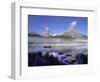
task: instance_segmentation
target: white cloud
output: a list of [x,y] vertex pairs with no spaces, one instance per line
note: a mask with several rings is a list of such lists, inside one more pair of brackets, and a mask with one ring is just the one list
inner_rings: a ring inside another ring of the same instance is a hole
[[75,27],[77,23],[78,22],[74,21],[70,23],[70,26],[74,27],[74,25]]

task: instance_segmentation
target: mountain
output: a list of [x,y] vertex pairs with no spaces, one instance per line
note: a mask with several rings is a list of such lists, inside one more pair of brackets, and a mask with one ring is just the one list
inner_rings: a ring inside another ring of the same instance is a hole
[[45,37],[54,38],[58,38],[71,39],[85,39],[89,38],[85,35],[81,33],[80,33],[77,31],[76,30],[74,27],[70,27],[68,30],[61,34],[56,34],[49,32],[51,31],[46,31],[40,34],[35,32],[32,32],[28,33],[28,35],[34,37],[32,36],[41,37]]
[[43,36],[52,36],[54,34],[49,31],[46,31],[40,34]]
[[52,38],[57,38],[70,39],[85,39],[89,38],[85,35],[79,32],[75,29],[75,27],[77,23],[78,22],[74,21],[69,24],[69,29],[63,33],[57,34],[51,32],[47,26],[45,26],[45,29],[43,33],[30,32],[28,35],[31,36],[43,37]]
[[42,33],[40,34],[43,36],[53,36],[54,33],[51,32],[47,26],[45,26],[45,31]]
[[78,32],[79,31],[76,31],[74,27],[70,27],[68,30],[63,33],[63,37],[64,36],[76,39],[87,39],[87,36],[83,34]]

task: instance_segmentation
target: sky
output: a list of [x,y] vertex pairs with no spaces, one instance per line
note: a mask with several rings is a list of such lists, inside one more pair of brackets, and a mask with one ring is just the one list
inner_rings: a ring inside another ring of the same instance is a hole
[[45,27],[48,27],[49,31],[53,33],[59,34],[64,32],[67,31],[71,24],[73,25],[74,23],[74,28],[79,32],[86,35],[88,34],[88,17],[78,17],[64,16],[53,16],[39,15],[28,15],[28,32],[34,32],[41,33],[45,31]]

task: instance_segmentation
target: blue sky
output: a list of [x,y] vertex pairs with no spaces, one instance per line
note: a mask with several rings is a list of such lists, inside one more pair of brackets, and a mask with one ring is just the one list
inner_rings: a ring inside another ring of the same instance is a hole
[[45,27],[47,26],[49,28],[50,32],[55,33],[62,33],[68,29],[71,22],[72,23],[73,21],[78,23],[76,25],[74,28],[81,33],[87,35],[88,29],[88,18],[86,17],[77,17],[63,16],[48,16],[34,15],[28,15],[28,31],[30,32],[34,32],[41,33],[45,31]]

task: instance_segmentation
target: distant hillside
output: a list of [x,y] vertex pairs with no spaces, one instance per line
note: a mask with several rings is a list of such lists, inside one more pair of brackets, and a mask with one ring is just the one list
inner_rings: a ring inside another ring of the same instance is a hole
[[32,37],[36,36],[39,37],[43,37],[41,35],[35,32],[30,32],[29,31],[28,36]]

